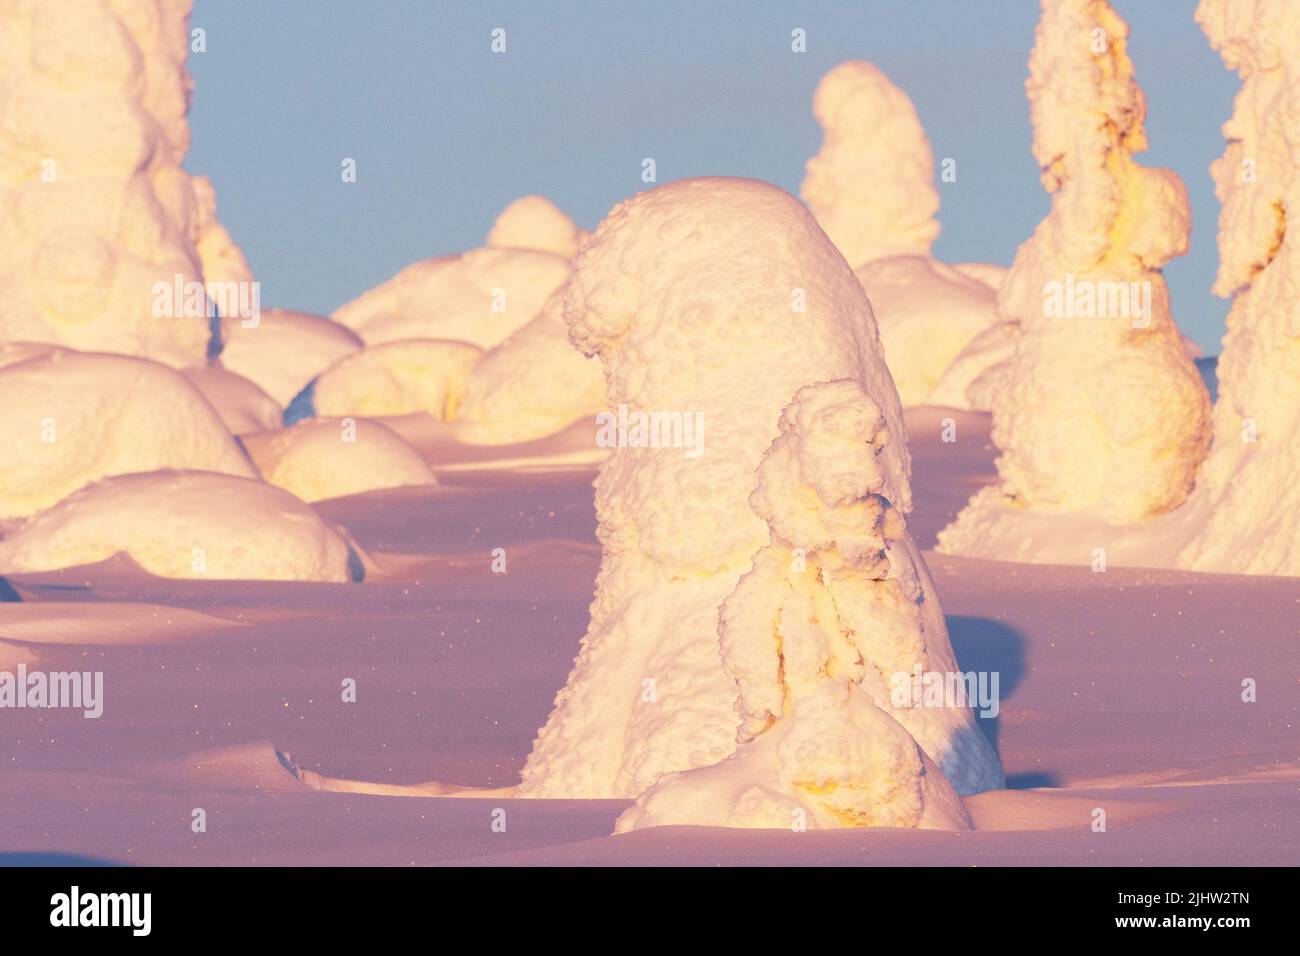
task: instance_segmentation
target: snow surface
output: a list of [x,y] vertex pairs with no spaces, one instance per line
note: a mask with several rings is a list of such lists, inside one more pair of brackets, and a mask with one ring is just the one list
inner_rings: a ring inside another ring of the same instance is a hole
[[[998,311],[1015,322],[1013,357],[992,369],[993,438],[1002,452],[997,463],[1001,484],[983,489],[939,540],[944,553],[1035,560],[1035,548],[1081,547],[1073,531],[1079,523],[1137,527],[1180,506],[1191,490],[1210,439],[1208,396],[1170,315],[1168,294],[1158,267],[1187,248],[1189,218],[1185,190],[1174,172],[1137,166],[1131,155],[1145,149],[1145,102],[1126,51],[1127,25],[1104,0],[1066,0],[1044,6],[1027,82],[1034,124],[1034,149],[1053,210],[1021,248],[999,294]],[[1088,289],[1100,282],[1137,283],[1151,291],[1149,314],[1053,315],[1046,296],[1053,282],[1065,289],[1071,280]],[[1068,516],[1054,533],[1043,534],[1042,516]],[[1105,31],[1105,52],[1093,53],[1094,30]]]
[[290,492],[303,501],[312,502],[374,490],[414,485],[431,485],[436,483],[420,454],[387,427],[365,419],[318,419],[298,423],[288,428],[243,437],[243,445],[266,481]]
[[890,433],[879,407],[857,381],[836,381],[803,387],[781,416],[780,435],[763,456],[750,506],[769,526],[771,538],[721,608],[719,634],[723,667],[739,687],[739,750],[719,764],[668,776],[650,788],[618,823],[618,831],[672,824],[821,828],[885,826],[969,829],[970,823],[951,783],[934,761],[947,765],[964,794],[1003,787],[999,763],[967,708],[897,706],[891,695],[893,674],[957,671],[941,615],[929,612],[935,597],[919,551],[908,535],[905,520],[884,495],[887,477],[878,460],[888,443],[902,443],[906,436]]
[[140,355],[178,368],[204,362],[210,333],[205,316],[154,315],[154,282],[202,282],[197,244],[199,217],[195,188],[181,164],[190,142],[186,115],[192,83],[186,64],[190,0],[127,4],[87,0],[78,4],[74,16],[60,3],[7,4],[0,64],[0,249],[0,341],[43,341],[88,350]]
[[[764,452],[776,437],[782,411],[803,384],[847,378],[874,396],[888,432],[904,435],[900,406],[879,345],[870,308],[855,276],[804,207],[775,187],[748,179],[687,179],[644,192],[614,208],[582,251],[563,311],[574,343],[603,360],[610,402],[637,411],[697,413],[703,419],[703,454],[691,458],[683,448],[617,447],[603,464],[595,489],[603,565],[581,653],[524,770],[520,796],[636,796],[667,773],[713,764],[730,755],[736,744],[735,685],[723,667],[718,644],[719,609],[768,539],[767,527],[746,502]],[[880,448],[878,491],[904,516],[910,509],[907,448],[901,440]],[[917,575],[899,584],[915,597],[928,589],[920,560],[890,573]],[[805,288],[807,311],[791,317],[791,289]],[[941,617],[929,633],[942,634]],[[939,614],[936,600],[926,614]]]
[[319,416],[365,415],[370,416],[401,415],[424,411],[440,422],[455,418],[471,370],[484,354],[479,347],[461,341],[412,339],[367,346],[364,350],[346,356],[326,369],[315,381],[312,392],[312,407]]
[[[515,785],[536,732],[579,649],[599,564],[590,470],[551,474],[484,470],[450,476],[441,488],[380,492],[320,503],[315,509],[350,532],[383,569],[360,585],[166,580],[120,563],[4,578],[22,601],[0,601],[0,657],[49,671],[105,670],[107,701],[100,721],[66,710],[9,710],[0,744],[0,841],[5,861],[56,861],[59,854],[134,865],[1076,865],[1294,866],[1300,821],[1295,731],[1300,695],[1295,649],[1300,584],[1293,578],[1010,564],[928,554],[959,666],[1002,673],[1000,714],[977,721],[1000,755],[1011,788],[962,798],[975,830],[961,833],[889,828],[814,831],[663,827],[610,836],[631,800],[531,800],[491,792]],[[987,415],[919,408],[906,413],[914,467],[911,533],[925,545],[976,485],[993,477]],[[480,788],[467,794],[394,799],[351,792],[322,792],[284,772],[277,750],[314,773],[407,791],[432,777]],[[208,809],[211,839],[196,840],[178,807]],[[357,677],[360,707],[337,704],[339,680]],[[509,554],[509,574],[492,574],[487,541]],[[942,443],[938,421],[953,416],[962,441]],[[1243,674],[1260,681],[1256,704],[1239,699]],[[1093,808],[1107,809],[1108,834],[1092,832]],[[505,833],[488,826],[498,807],[509,817]]]
[[199,471],[155,471],[114,477],[91,484],[30,519],[0,542],[0,574],[35,572],[93,564],[123,551],[148,573],[175,578],[349,582],[349,546],[312,509],[288,493],[257,480]]
[[282,407],[286,407],[315,377],[335,362],[363,348],[361,340],[347,328],[321,316],[280,309],[265,309],[256,325],[246,324],[234,317],[223,318],[221,325],[223,344],[219,359],[222,366],[254,382]]
[[470,373],[458,411],[457,434],[466,441],[493,444],[525,441],[553,434],[581,419],[590,419],[609,408],[600,359],[583,355],[569,340],[563,316],[564,295],[562,290],[555,293],[535,319],[483,356]]
[[[11,346],[0,349],[0,407],[6,410],[7,426],[0,430],[0,517],[26,516],[51,505],[90,482],[106,476],[168,468],[203,470],[255,478],[255,471],[216,412],[184,375],[163,365],[138,358],[57,349],[41,356],[42,347]],[[10,363],[4,356],[16,355],[20,360]]]

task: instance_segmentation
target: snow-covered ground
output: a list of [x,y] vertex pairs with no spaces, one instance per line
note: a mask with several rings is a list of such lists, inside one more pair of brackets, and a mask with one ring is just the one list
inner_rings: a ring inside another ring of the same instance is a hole
[[[1295,655],[1300,579],[1019,564],[941,556],[928,549],[974,490],[994,479],[987,415],[923,408],[906,413],[914,469],[911,530],[935,579],[960,667],[1001,673],[1001,711],[978,723],[998,751],[1010,788],[963,798],[974,832],[878,828],[827,832],[667,827],[610,835],[631,800],[527,800],[493,796],[416,798],[318,791],[284,770],[277,749],[311,775],[395,784],[432,780],[480,788],[512,786],[579,648],[598,564],[591,470],[437,469],[439,485],[374,492],[312,506],[365,551],[365,583],[227,582],[153,578],[120,558],[82,569],[10,576],[0,588],[0,669],[103,671],[104,715],[92,720],[73,710],[7,710],[0,745],[0,860],[62,855],[138,864],[589,864],[838,863],[869,864],[1295,864],[1300,837],[1300,666]],[[494,548],[505,549],[507,573],[493,573]],[[1241,701],[1246,679],[1257,682],[1258,702]],[[193,810],[206,811],[206,833],[192,832]],[[356,680],[356,703],[341,700],[346,678]],[[944,417],[954,419],[957,442],[943,442]],[[1092,830],[1096,808],[1106,811],[1106,832]],[[420,447],[436,464],[437,442]]]

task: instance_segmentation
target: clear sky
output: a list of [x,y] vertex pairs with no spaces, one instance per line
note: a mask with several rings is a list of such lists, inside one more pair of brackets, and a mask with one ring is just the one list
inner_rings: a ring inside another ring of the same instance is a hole
[[[934,251],[942,259],[1008,263],[1048,207],[1030,151],[1031,130],[1023,86],[1039,7],[1037,0],[672,0],[600,2],[577,0],[196,0],[192,24],[206,30],[207,51],[189,57],[196,83],[189,168],[214,179],[221,217],[250,260],[266,304],[326,313],[415,260],[479,246],[497,213],[518,195],[544,193],[590,229],[614,203],[640,188],[641,159],[654,157],[660,182],[695,175],[739,175],[765,179],[797,194],[805,163],[822,141],[809,104],[819,77],[843,59],[870,59],[912,96],[937,157],[957,160],[957,182],[940,184],[942,233]],[[1217,353],[1228,303],[1211,296],[1218,210],[1207,168],[1223,147],[1220,129],[1237,86],[1192,19],[1196,0],[1112,0],[1131,25],[1130,52],[1148,99],[1149,150],[1140,161],[1174,168],[1187,183],[1193,207],[1192,251],[1166,268],[1177,321],[1208,353]],[[792,53],[790,35],[795,26],[807,31],[807,53]],[[507,53],[491,53],[491,30],[506,29]],[[342,183],[340,162],[356,159],[357,183]]]

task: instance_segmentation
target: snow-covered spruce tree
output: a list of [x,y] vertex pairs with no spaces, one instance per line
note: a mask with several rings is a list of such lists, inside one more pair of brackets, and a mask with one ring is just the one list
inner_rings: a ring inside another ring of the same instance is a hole
[[[575,344],[602,359],[609,400],[629,413],[689,414],[696,440],[691,447],[647,447],[639,440],[614,449],[597,478],[596,500],[602,556],[590,626],[575,666],[524,768],[520,796],[635,797],[669,773],[716,763],[733,753],[737,743],[736,682],[723,666],[719,643],[720,609],[770,540],[767,523],[748,505],[763,454],[777,437],[782,411],[800,388],[811,383],[846,380],[870,396],[881,424],[862,440],[887,432],[900,440],[882,442],[870,455],[873,494],[889,502],[897,528],[910,510],[909,463],[898,399],[882,356],[868,302],[847,264],[802,205],[776,187],[750,180],[711,178],[678,181],[638,195],[614,208],[584,247],[568,290],[563,314]],[[947,725],[917,741],[961,792],[995,785],[1001,774],[968,709],[946,712]],[[888,578],[917,610],[915,625],[942,668],[949,660],[942,613],[920,558],[889,562]],[[843,611],[862,632],[893,626],[864,605]],[[731,611],[740,615],[745,599],[737,597]]]
[[1001,785],[997,764],[980,733],[969,734],[968,713],[954,709],[894,706],[895,675],[910,675],[917,664],[925,671],[953,673],[956,667],[943,629],[928,629],[920,602],[924,565],[901,516],[884,493],[887,483],[882,453],[890,442],[902,442],[858,381],[844,380],[805,386],[781,416],[780,435],[763,456],[750,506],[770,527],[770,539],[721,608],[720,642],[723,665],[738,687],[739,751],[715,765],[664,777],[619,820],[618,830],[670,824],[822,828],[870,826],[968,828],[970,823],[951,784],[926,753],[966,750],[950,763],[967,791]]
[[0,341],[45,341],[80,349],[132,354],[179,367],[205,363],[209,334],[207,315],[155,314],[155,283],[201,282],[199,197],[181,164],[190,142],[186,115],[192,84],[187,68],[189,0],[144,2],[4,0],[0,5],[5,40],[0,47],[0,231]]
[[1010,554],[1007,535],[1027,547],[1027,536],[1016,530],[1021,515],[1083,513],[1116,525],[1143,523],[1184,503],[1192,488],[1210,437],[1208,396],[1172,321],[1161,265],[1186,250],[1190,220],[1184,186],[1173,171],[1137,166],[1132,155],[1145,149],[1145,103],[1126,50],[1128,27],[1105,0],[1045,0],[1026,85],[1032,109],[1035,155],[1052,202],[1051,212],[1020,250],[999,295],[999,310],[1016,323],[1014,358],[1000,367],[993,403],[993,438],[1001,452],[997,465],[1001,483],[982,490],[939,539],[942,552],[1036,559],[1033,553]]
[[1215,48],[1243,81],[1224,131],[1229,146],[1211,168],[1221,207],[1219,239],[1220,264],[1215,293],[1234,297],[1218,367],[1219,396],[1214,415],[1214,445],[1188,509],[1199,533],[1178,557],[1180,565],[1198,570],[1300,575],[1300,355],[1300,241],[1295,224],[1300,206],[1300,7],[1288,0],[1202,0],[1195,16]]
[[936,218],[940,203],[934,180],[934,162],[931,146],[910,98],[876,67],[867,61],[850,61],[837,65],[822,78],[813,97],[813,113],[825,133],[820,152],[808,161],[800,192],[822,228],[854,269],[871,260],[894,255],[927,255],[941,228]]
[[[963,348],[996,320],[996,297],[991,286],[930,256],[930,246],[941,229],[935,217],[939,204],[931,146],[909,97],[875,66],[862,60],[838,64],[822,78],[813,97],[813,113],[825,132],[820,152],[808,161],[801,192],[817,220],[854,268],[871,302],[892,375],[904,406],[925,404]],[[956,394],[957,404],[966,405],[964,394]]]

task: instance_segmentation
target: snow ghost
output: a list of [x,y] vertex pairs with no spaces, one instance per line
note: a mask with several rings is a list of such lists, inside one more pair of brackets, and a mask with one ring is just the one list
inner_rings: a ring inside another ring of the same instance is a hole
[[1300,575],[1300,382],[1300,241],[1286,219],[1300,208],[1300,9],[1286,0],[1236,3],[1203,0],[1195,17],[1226,64],[1243,78],[1232,115],[1222,130],[1230,145],[1211,169],[1221,207],[1219,238],[1220,267],[1214,291],[1234,298],[1218,368],[1219,399],[1215,409],[1213,450],[1188,509],[1204,519],[1199,534],[1179,555],[1180,565],[1198,570]]
[[[998,310],[1014,323],[1014,357],[999,367],[992,406],[1000,485],[984,489],[939,539],[946,553],[994,553],[990,528],[1029,514],[1086,513],[1116,525],[1139,524],[1178,507],[1188,496],[1209,443],[1208,396],[1173,323],[1160,266],[1187,249],[1189,217],[1185,188],[1173,171],[1137,166],[1131,156],[1145,149],[1145,102],[1126,50],[1128,27],[1105,0],[1045,0],[1027,82],[1034,129],[1033,150],[1052,201],[1051,211],[1020,249],[999,294]],[[1088,42],[1097,29],[1105,32],[1106,44]]]
[[194,185],[181,164],[190,142],[186,116],[192,84],[186,65],[190,0],[162,0],[152,3],[110,3],[103,0],[75,0],[65,3],[5,3],[4,50],[0,65],[0,231],[0,341],[41,341],[87,350],[133,354],[178,367],[204,363],[210,331],[201,294],[198,298],[202,314],[194,315],[176,303],[167,315],[154,315],[155,283],[203,286],[198,242],[200,213]]
[[[582,251],[566,294],[564,317],[575,345],[603,361],[609,403],[642,413],[692,413],[701,417],[708,437],[701,457],[689,458],[679,448],[618,446],[603,465],[595,486],[602,560],[589,628],[581,652],[524,769],[521,796],[634,798],[669,773],[717,763],[736,749],[736,683],[723,664],[719,643],[720,609],[769,539],[767,524],[746,502],[759,480],[758,465],[777,434],[782,411],[801,386],[845,379],[870,395],[887,434],[904,435],[901,408],[883,360],[869,304],[848,265],[803,206],[778,188],[748,179],[706,178],[679,181],[639,194],[612,210]],[[884,442],[871,458],[880,478],[871,487],[903,518],[910,509],[909,462],[905,441]],[[900,585],[930,615],[940,614],[923,569]],[[806,290],[806,312],[791,317],[791,289]]]
[[934,165],[930,144],[910,99],[876,67],[864,61],[851,61],[839,65],[824,76],[814,94],[813,113],[825,132],[821,151],[808,162],[801,193],[820,225],[855,269],[871,259],[903,254],[927,255],[941,228],[935,217],[939,207],[939,197],[933,181]]
[[651,788],[619,822],[618,830],[665,824],[782,827],[799,810],[809,826],[820,828],[867,826],[969,828],[969,822],[953,787],[929,753],[948,766],[965,793],[1003,785],[997,759],[965,708],[891,706],[893,676],[920,670],[952,674],[956,668],[941,617],[927,612],[928,582],[920,553],[907,535],[904,517],[884,494],[883,449],[904,436],[891,434],[881,410],[856,381],[841,380],[801,388],[781,417],[780,434],[761,460],[751,507],[769,525],[770,539],[722,607],[719,633],[723,667],[738,687],[739,751],[716,765],[666,777]]
[[[930,144],[909,97],[872,64],[855,60],[835,67],[821,80],[813,99],[814,114],[826,132],[822,150],[808,162],[802,193],[818,221],[856,271],[872,305],[887,360],[904,406],[927,404],[949,367],[968,344],[996,321],[996,295],[991,285],[934,259],[928,252],[940,226],[935,218],[939,205]],[[967,399],[959,391],[954,403],[965,408]]]

